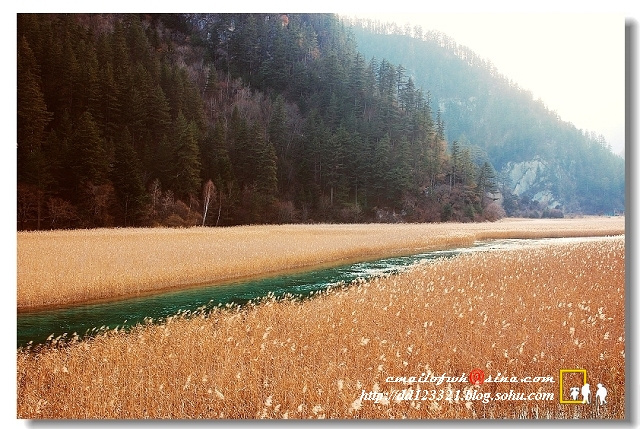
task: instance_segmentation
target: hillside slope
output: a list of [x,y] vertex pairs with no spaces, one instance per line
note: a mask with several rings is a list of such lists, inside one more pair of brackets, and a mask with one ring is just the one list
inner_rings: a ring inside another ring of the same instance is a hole
[[375,45],[413,52],[409,59],[430,65],[434,81],[420,84],[418,78],[427,72],[410,72],[390,56],[366,60],[367,45],[333,14],[18,14],[17,229],[84,228],[119,226],[171,226],[314,222],[415,222],[496,220],[505,214],[543,216],[567,212],[604,213],[624,208],[624,172],[622,160],[609,155],[603,143],[583,136],[569,124],[545,119],[549,114],[543,107],[528,103],[522,92],[482,75],[484,69],[465,65],[457,56],[432,44],[390,35],[371,40]]
[[[563,121],[528,92],[498,73],[492,64],[443,34],[434,32],[424,34],[419,38],[400,33],[397,29],[368,21],[352,22],[358,49],[368,58],[385,58],[404,67],[407,75],[413,78],[417,87],[421,87],[428,91],[445,124],[445,137],[449,142],[458,141],[470,145],[486,155],[500,173],[504,192],[516,194],[523,201],[531,199],[539,202],[542,207],[558,207],[567,212],[598,213],[612,213],[624,210],[624,161],[620,156],[613,154],[603,137],[580,131],[572,124]],[[516,209],[506,202],[507,212]]]

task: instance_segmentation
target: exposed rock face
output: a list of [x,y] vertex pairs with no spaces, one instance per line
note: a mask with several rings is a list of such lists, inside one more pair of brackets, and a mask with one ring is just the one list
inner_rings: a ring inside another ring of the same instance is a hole
[[561,203],[556,198],[552,191],[552,185],[553,169],[547,161],[536,155],[532,160],[515,163],[510,161],[503,170],[511,185],[511,190],[515,195],[522,196],[529,196],[532,200],[540,202],[541,207],[554,208]]
[[508,175],[513,187],[512,192],[517,195],[522,195],[534,187],[537,181],[544,173],[546,169],[546,163],[542,161],[538,156],[532,160],[516,163],[510,163],[507,165],[508,171]]
[[532,198],[532,200],[538,201],[542,207],[550,208],[554,208],[560,204],[549,190],[545,190],[536,193]]

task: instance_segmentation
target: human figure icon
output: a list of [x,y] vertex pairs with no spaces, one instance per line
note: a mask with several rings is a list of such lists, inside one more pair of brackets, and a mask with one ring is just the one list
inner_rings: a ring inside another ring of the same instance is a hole
[[585,383],[582,387],[581,390],[581,394],[583,398],[583,403],[591,404],[590,403],[590,395],[591,397],[590,387],[589,383]]
[[599,383],[597,384],[596,399],[600,405],[606,404],[607,389],[601,384]]
[[570,395],[571,399],[575,401],[579,399],[578,398],[580,390],[578,387],[571,387],[570,390]]

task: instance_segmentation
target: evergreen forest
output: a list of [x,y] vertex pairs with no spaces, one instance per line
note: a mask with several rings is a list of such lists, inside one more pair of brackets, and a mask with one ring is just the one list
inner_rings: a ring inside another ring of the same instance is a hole
[[[331,14],[17,14],[17,229],[28,229],[259,224],[263,223],[492,221],[509,214],[533,213],[531,198],[512,194],[499,172],[508,162],[521,160],[541,143],[567,166],[562,188],[552,188],[570,204],[555,209],[555,214],[604,212],[624,204],[624,164],[604,153],[607,145],[558,122],[560,131],[571,134],[571,145],[562,144],[562,135],[539,124],[545,139],[530,135],[502,138],[500,132],[516,123],[539,122],[538,113],[515,99],[504,124],[493,127],[460,109],[452,119],[451,108],[442,109],[442,86],[430,88],[389,56],[366,56],[359,51],[354,26]],[[456,78],[434,59],[431,70],[441,70],[442,82]],[[574,151],[565,156],[552,151]],[[484,134],[471,131],[485,127]]]

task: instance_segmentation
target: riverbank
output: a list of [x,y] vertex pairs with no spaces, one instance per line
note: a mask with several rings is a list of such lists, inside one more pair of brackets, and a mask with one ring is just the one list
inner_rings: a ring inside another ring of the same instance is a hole
[[21,311],[95,301],[117,299],[170,289],[222,282],[241,278],[271,274],[313,266],[342,263],[346,261],[413,253],[421,251],[469,245],[478,240],[494,238],[540,238],[576,236],[624,235],[625,217],[587,217],[576,219],[506,219],[494,223],[468,224],[380,224],[244,226],[224,228],[158,229],[108,229],[17,233],[17,309]]
[[[320,294],[305,302],[270,300],[238,310],[217,309],[208,315],[187,318],[175,317],[162,324],[140,325],[131,332],[111,331],[90,340],[68,344],[62,350],[53,344],[35,353],[22,349],[17,356],[17,417],[32,419],[255,419],[259,418],[418,419],[625,419],[625,238],[619,238],[567,244],[533,246],[517,250],[470,253],[418,266],[403,274],[357,283],[348,288]],[[561,404],[560,399],[571,400],[569,388],[583,381],[582,373],[565,374],[563,392],[560,388],[559,369],[586,369],[592,396],[591,404]],[[602,384],[608,390],[607,405],[596,406],[596,384]],[[470,373],[480,369],[488,380],[476,387],[469,383]],[[543,381],[491,383],[488,378],[501,376]],[[439,384],[431,379],[445,374],[459,379]],[[412,396],[397,396],[404,389],[412,389]],[[413,383],[392,382],[414,376]],[[521,395],[531,400],[516,400]]]

